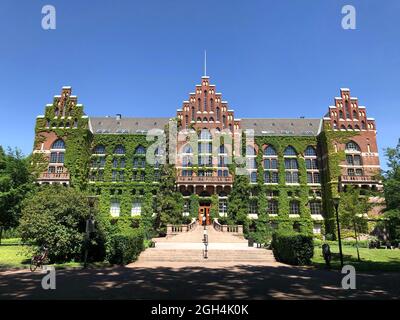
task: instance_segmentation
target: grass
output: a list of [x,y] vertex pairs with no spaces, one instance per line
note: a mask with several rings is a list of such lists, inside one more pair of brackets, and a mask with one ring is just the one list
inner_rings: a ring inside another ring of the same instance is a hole
[[[344,264],[349,264],[354,266],[357,271],[400,271],[400,249],[375,249],[361,248],[359,249],[361,261],[357,261],[357,249],[353,246],[342,246]],[[314,256],[312,260],[313,265],[320,268],[325,268],[325,262],[323,258],[321,246],[315,246],[314,251]],[[330,245],[332,256],[331,265],[332,269],[340,269],[340,262],[339,249],[338,245]]]
[[[0,246],[0,269],[21,268],[29,268],[31,256],[31,253],[29,253],[29,247],[22,245],[19,238],[14,238],[12,239],[2,239],[2,243]],[[60,264],[51,264],[53,266],[60,269],[67,268],[78,268],[83,267],[83,262],[72,262],[74,261]],[[110,264],[105,262],[95,262],[93,263],[88,263],[88,268],[98,268],[110,266]]]

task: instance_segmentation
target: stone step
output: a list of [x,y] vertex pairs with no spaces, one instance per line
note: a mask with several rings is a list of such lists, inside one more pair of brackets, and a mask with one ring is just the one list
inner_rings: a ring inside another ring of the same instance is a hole
[[138,261],[160,261],[176,262],[205,261],[203,260],[212,261],[245,261],[252,262],[250,261],[267,262],[275,262],[274,256],[270,250],[251,248],[248,250],[212,250],[208,251],[208,259],[204,259],[203,254],[203,250],[177,250],[169,249],[171,250],[153,248],[149,248],[140,255]]

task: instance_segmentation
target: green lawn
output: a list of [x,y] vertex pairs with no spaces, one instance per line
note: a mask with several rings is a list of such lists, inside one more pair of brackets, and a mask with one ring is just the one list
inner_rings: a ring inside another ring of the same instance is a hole
[[[384,271],[400,271],[400,249],[394,249],[390,250],[386,249],[375,249],[361,248],[359,249],[360,253],[361,262],[358,262],[356,248],[351,246],[342,246],[343,250],[344,264],[349,264],[354,266],[357,271],[373,271],[377,270]],[[322,247],[316,246],[314,250],[314,257],[312,261],[314,265],[321,268],[325,268],[325,262],[322,255]],[[338,245],[330,245],[332,256],[331,266],[335,269],[340,269],[339,249]]]
[[[0,269],[15,268],[29,268],[30,263],[31,255],[28,251],[28,247],[24,246],[20,243],[20,239],[2,239],[2,243],[0,246]],[[69,263],[57,264],[53,265],[58,268],[62,268],[83,267],[83,263],[79,262],[67,262]],[[102,267],[109,266],[109,264],[104,262],[89,263],[87,267]]]

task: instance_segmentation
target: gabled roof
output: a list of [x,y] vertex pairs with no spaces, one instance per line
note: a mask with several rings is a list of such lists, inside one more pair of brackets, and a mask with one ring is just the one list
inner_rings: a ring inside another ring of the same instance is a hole
[[277,119],[269,118],[271,119],[263,118],[242,118],[240,123],[243,130],[248,129],[253,129],[256,136],[264,135],[283,136],[315,136],[319,134],[321,130],[322,126],[322,119],[307,119],[303,118],[287,119]]

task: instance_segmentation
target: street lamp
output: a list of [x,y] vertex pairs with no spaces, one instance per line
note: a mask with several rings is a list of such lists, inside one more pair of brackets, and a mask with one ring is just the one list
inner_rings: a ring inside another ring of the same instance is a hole
[[340,259],[342,269],[343,267],[343,257],[341,240],[340,229],[339,219],[338,210],[340,197],[336,197],[332,199],[335,208],[336,216],[336,220],[338,237],[339,247]]
[[87,199],[88,199],[89,209],[89,219],[86,220],[85,239],[85,245],[84,264],[84,268],[88,267],[87,266],[88,249],[89,245],[90,237],[90,233],[94,232],[95,230],[95,221],[93,217],[93,210],[95,202],[97,198],[96,196],[88,196]]

